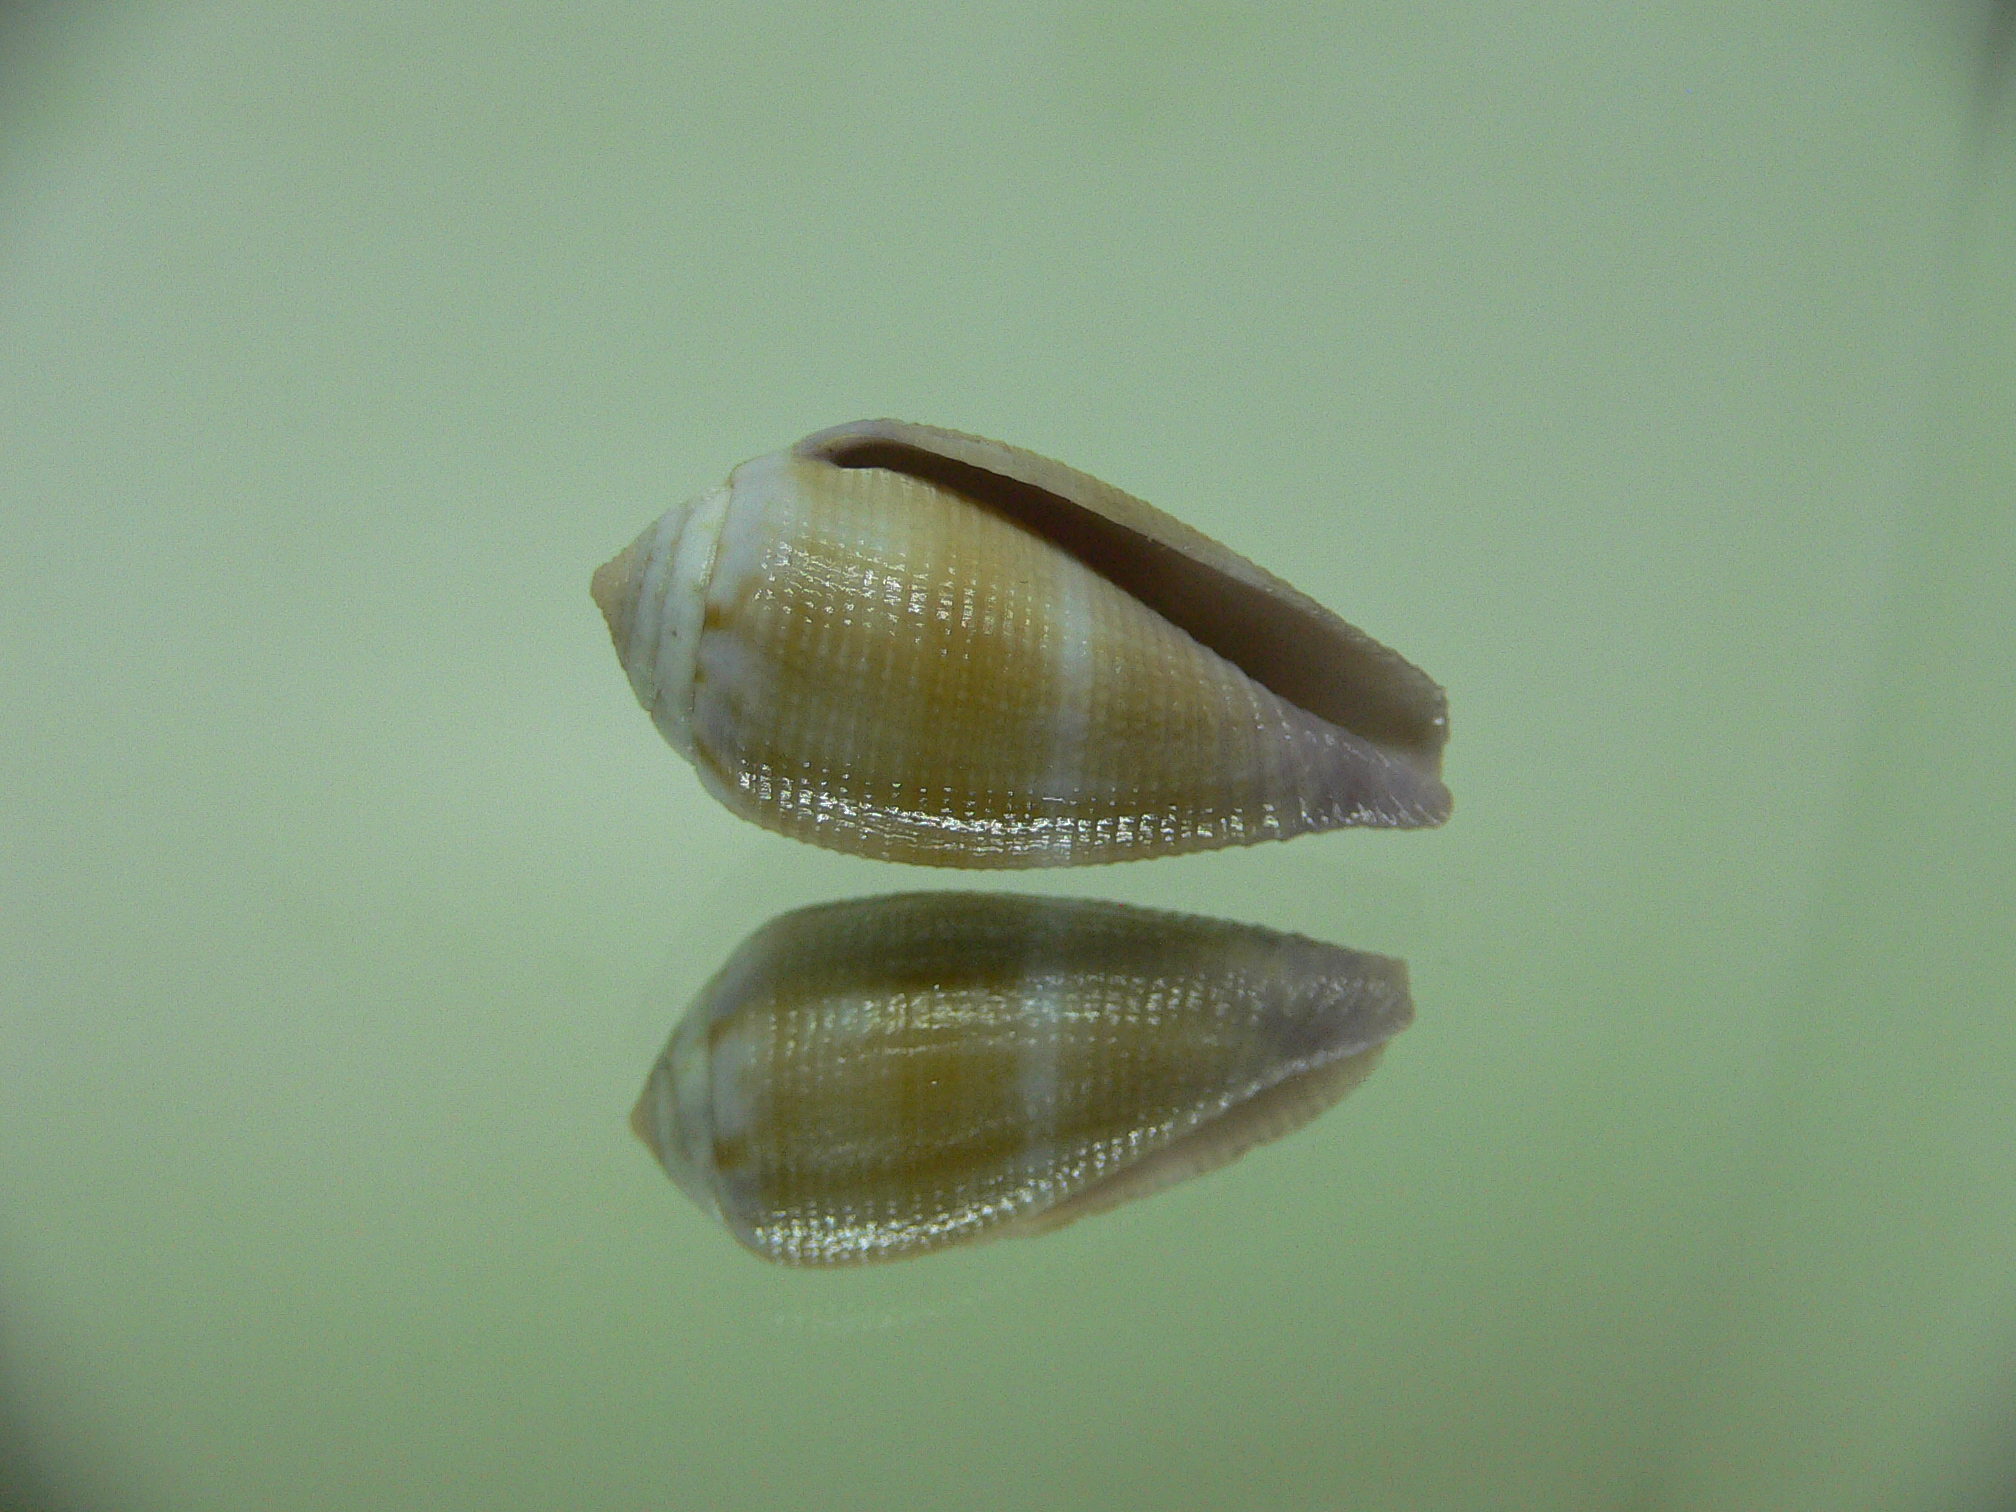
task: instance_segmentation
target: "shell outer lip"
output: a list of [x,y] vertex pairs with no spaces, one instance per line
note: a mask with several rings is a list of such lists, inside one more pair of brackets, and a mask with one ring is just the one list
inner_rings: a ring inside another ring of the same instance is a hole
[[[816,432],[792,446],[791,454],[844,467],[879,467],[924,479],[1013,518],[1112,580],[1286,700],[1372,743],[1429,777],[1439,778],[1449,728],[1446,692],[1419,668],[1262,567],[1145,501],[1047,456],[964,433],[889,418],[857,421]],[[1424,815],[1424,823],[1440,823],[1450,809],[1444,789],[1439,814]]]

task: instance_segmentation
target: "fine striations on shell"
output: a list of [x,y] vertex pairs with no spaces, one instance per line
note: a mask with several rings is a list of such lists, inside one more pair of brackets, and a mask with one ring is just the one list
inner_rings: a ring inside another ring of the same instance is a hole
[[793,1265],[835,1265],[900,1258],[982,1238],[1045,1231],[1223,1164],[1315,1117],[1369,1073],[1384,1043],[1412,1019],[1405,963],[1250,926],[1097,902],[1012,895],[925,893],[818,906],[781,916],[748,938],[697,997],[649,1075],[631,1124],[674,1181],[757,1255]]
[[838,427],[736,468],[726,484],[669,511],[594,575],[593,592],[639,701],[713,794],[737,814],[796,838],[882,860],[973,867],[1081,864],[1180,853],[1347,826],[1417,827],[1442,823],[1451,803],[1438,775],[1448,725],[1443,691],[1418,669],[1266,571],[1136,498],[1036,454],[956,433],[884,419]]

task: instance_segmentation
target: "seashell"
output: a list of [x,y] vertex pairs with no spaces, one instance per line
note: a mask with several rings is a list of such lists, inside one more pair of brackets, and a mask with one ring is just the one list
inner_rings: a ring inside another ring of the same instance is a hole
[[746,940],[696,998],[651,1072],[630,1123],[676,1183],[758,1256],[794,1265],[836,1265],[900,1258],[997,1235],[1041,1233],[1216,1167],[1307,1122],[1357,1085],[1412,1014],[1405,963],[1253,927],[1093,901],[941,892],[837,903],[782,915]]
[[1186,852],[1353,825],[1410,827],[1440,824],[1451,807],[1438,773],[1448,725],[1443,690],[1403,659],[1239,555],[1131,496],[1039,455],[957,433],[887,420],[843,425],[736,468],[726,484],[669,511],[594,575],[593,592],[640,704],[718,799],[739,815],[802,840],[882,860],[973,867],[1081,864]]

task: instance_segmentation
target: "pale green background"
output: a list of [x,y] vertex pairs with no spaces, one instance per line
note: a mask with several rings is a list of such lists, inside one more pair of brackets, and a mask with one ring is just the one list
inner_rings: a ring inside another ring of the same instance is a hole
[[[15,15],[0,88],[0,1282],[11,1483],[76,1508],[1740,1509],[1997,1507],[2016,1474],[2016,123],[1996,97],[1985,5],[1761,4],[278,5],[247,2]],[[766,1269],[693,1212],[630,1139],[623,1115],[680,1007],[741,935],[786,906],[963,879],[812,852],[728,818],[637,710],[586,594],[588,571],[666,505],[817,426],[883,413],[984,432],[1078,464],[1195,522],[1406,652],[1452,690],[1454,821],[1435,835],[1342,835],[1150,865],[989,881],[1255,920],[1410,958],[1420,1017],[1369,1085],[1323,1122],[1223,1173],[1051,1237],[841,1276]]]

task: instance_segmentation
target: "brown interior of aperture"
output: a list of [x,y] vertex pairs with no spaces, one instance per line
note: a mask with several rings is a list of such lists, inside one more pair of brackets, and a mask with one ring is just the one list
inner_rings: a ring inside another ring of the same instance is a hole
[[1429,680],[1388,650],[1333,618],[1328,624],[1261,590],[1046,489],[914,446],[879,438],[867,438],[820,452],[831,463],[845,468],[882,468],[928,481],[1003,515],[1069,553],[1285,699],[1438,775],[1445,731],[1438,719],[1440,700]]

